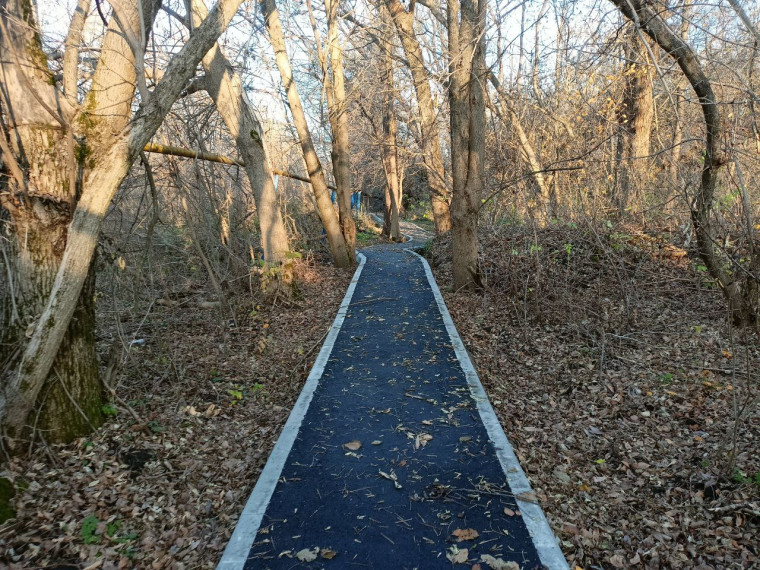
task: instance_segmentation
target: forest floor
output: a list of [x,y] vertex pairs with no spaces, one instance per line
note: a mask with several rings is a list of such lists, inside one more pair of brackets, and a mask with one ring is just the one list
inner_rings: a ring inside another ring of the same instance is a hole
[[[692,255],[668,245],[673,236],[647,235],[634,230],[555,227],[544,229],[506,227],[481,234],[486,292],[478,295],[451,291],[450,243],[443,237],[426,249],[439,284],[495,408],[571,564],[584,568],[745,568],[757,566],[760,529],[760,416],[758,412],[760,344],[756,335],[728,327],[724,302]],[[231,304],[237,317],[232,323],[216,306],[203,304],[198,284],[179,283],[154,304],[146,319],[131,312],[101,313],[99,340],[105,368],[119,328],[131,347],[110,382],[119,398],[104,409],[110,416],[100,432],[69,445],[45,447],[5,465],[2,475],[15,482],[17,517],[0,526],[0,565],[12,568],[211,568],[215,566],[317,353],[352,274],[301,261],[298,268],[300,293],[294,300],[245,294]]]
[[671,245],[672,235],[648,235],[633,229],[594,229],[569,226],[543,228],[505,227],[480,233],[486,294],[451,291],[451,250],[448,236],[436,240],[426,251],[455,322],[471,354],[482,381],[572,567],[591,568],[748,568],[760,566],[760,427],[760,344],[756,333],[735,330],[728,326],[725,303],[692,253]]
[[[92,436],[67,445],[51,445],[5,464],[2,475],[12,480],[17,490],[14,502],[17,517],[0,526],[0,568],[102,569],[127,568],[213,568],[218,562],[245,503],[288,416],[330,326],[353,272],[300,261],[296,269],[299,293],[292,299],[245,292],[230,296],[230,307],[224,310],[201,299],[208,298],[201,283],[181,282],[155,302],[145,318],[123,310],[117,319],[107,309],[99,312],[99,343],[106,366],[111,346],[121,347],[116,328],[131,346],[110,384],[119,398],[103,409],[109,416],[104,426]],[[101,306],[109,306],[113,300],[104,295]]]

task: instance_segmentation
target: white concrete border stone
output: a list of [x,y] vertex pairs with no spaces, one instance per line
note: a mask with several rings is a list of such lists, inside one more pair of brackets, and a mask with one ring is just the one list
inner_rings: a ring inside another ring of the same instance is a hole
[[519,499],[519,495],[532,492],[532,488],[492,407],[444,301],[428,263],[425,258],[410,249],[405,250],[418,257],[422,263],[438,307],[452,343],[456,356],[465,374],[471,395],[475,401],[481,418],[498,457],[537,551],[542,564],[551,570],[564,570],[570,568],[558,545],[557,540],[539,504]]
[[341,328],[366,261],[366,256],[358,253],[359,265],[355,272],[329,332],[306,381],[303,389],[246,504],[228,544],[217,567],[218,570],[240,570],[245,565],[263,517],[304,418],[331,354],[336,339]]

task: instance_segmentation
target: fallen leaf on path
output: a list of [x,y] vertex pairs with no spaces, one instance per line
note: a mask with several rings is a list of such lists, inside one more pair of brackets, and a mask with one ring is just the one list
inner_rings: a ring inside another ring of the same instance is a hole
[[353,441],[343,444],[343,447],[351,451],[358,451],[362,446],[362,445],[361,441],[357,440],[353,440]]
[[515,515],[515,511],[509,508],[504,507],[504,512],[507,516],[511,516],[510,517]]
[[425,433],[419,433],[415,438],[414,446],[415,450],[416,450],[427,445],[427,443],[433,439],[432,435]]
[[496,558],[492,556],[484,553],[481,557],[481,561],[493,570],[520,570],[520,566],[515,562],[511,561],[507,562],[500,558]]
[[514,497],[520,501],[529,502],[535,504],[540,504],[534,492],[523,492],[525,493],[520,493]]
[[466,563],[469,555],[468,549],[459,549],[455,546],[453,546],[446,555],[448,560],[455,564],[461,564]]
[[393,482],[396,489],[400,489],[403,487],[398,483],[397,476],[393,470],[391,470],[390,474],[382,471],[377,471],[380,476]]
[[312,549],[303,549],[296,553],[296,558],[303,562],[311,562],[317,559],[320,550],[319,547],[315,547]]
[[469,529],[457,529],[452,532],[453,536],[457,537],[457,542],[461,542],[467,540],[473,540],[478,538],[479,534],[476,530],[467,528]]
[[321,557],[325,559],[331,560],[337,556],[337,552],[328,548],[325,548],[321,550]]

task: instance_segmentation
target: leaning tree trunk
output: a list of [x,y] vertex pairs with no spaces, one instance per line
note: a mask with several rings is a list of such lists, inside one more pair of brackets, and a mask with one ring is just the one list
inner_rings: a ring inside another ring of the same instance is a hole
[[[36,282],[46,281],[35,288],[39,294],[49,288],[48,298],[42,303],[35,322],[24,328],[19,349],[22,354],[17,366],[3,371],[3,389],[0,401],[0,423],[9,446],[28,430],[31,414],[51,390],[46,389],[61,375],[54,367],[66,345],[66,335],[73,330],[89,348],[94,345],[92,322],[77,311],[79,300],[86,291],[99,234],[111,200],[136,157],[156,131],[193,74],[203,55],[211,48],[240,5],[240,0],[221,0],[170,61],[163,78],[151,94],[147,94],[138,112],[131,116],[128,103],[137,83],[128,81],[134,76],[135,62],[129,63],[141,41],[142,29],[150,29],[157,1],[140,9],[128,3],[118,5],[120,25],[109,24],[96,73],[83,110],[76,121],[74,109],[62,99],[51,78],[27,2],[9,1],[3,19],[1,92],[5,111],[15,119],[10,140],[15,147],[11,150],[7,138],[2,137],[3,161],[12,177],[7,193],[3,193],[3,206],[20,219],[16,209],[33,207],[36,218],[24,217],[40,228],[40,238],[53,244],[55,259],[46,251],[41,250],[51,268],[31,277]],[[84,417],[93,406],[82,393],[66,385],[65,399],[59,397],[50,409],[67,400]],[[77,204],[63,235],[58,222],[42,230],[49,217],[70,213]],[[124,39],[121,49],[105,49],[113,37]],[[33,254],[28,241],[16,234],[16,242]],[[41,136],[47,147],[47,155],[40,155],[42,146],[34,142]],[[87,142],[74,149],[73,139],[75,133]],[[139,12],[149,15],[141,25]],[[64,436],[68,426],[57,426]],[[76,158],[81,159],[82,169],[77,168]],[[75,314],[84,317],[73,322]]]
[[[215,105],[236,143],[245,163],[245,167],[253,192],[259,219],[262,245],[265,261],[278,262],[285,259],[289,251],[288,237],[278,203],[273,177],[263,140],[263,130],[242,87],[242,81],[217,44],[204,57],[202,61],[206,75],[203,82],[203,86],[214,101]],[[206,18],[208,11],[203,0],[192,0],[194,26],[198,25]]]
[[[42,432],[48,442],[68,441],[90,432],[101,424],[102,390],[95,351],[93,298],[95,277],[92,260],[82,270],[82,288],[78,298],[71,296],[73,318],[69,322],[61,315],[53,315],[61,329],[60,348],[47,347],[43,363],[50,362],[50,370],[44,378],[41,367],[36,381],[26,382],[31,390],[20,390],[29,363],[28,356],[19,350],[29,332],[40,326],[63,259],[77,202],[82,191],[81,178],[96,162],[93,149],[111,133],[126,126],[135,83],[135,67],[128,37],[139,38],[140,10],[129,4],[118,6],[119,18],[112,18],[104,38],[101,62],[93,78],[86,111],[76,123],[71,120],[78,105],[77,88],[78,49],[89,1],[79,0],[66,40],[63,79],[65,104],[61,104],[60,95],[49,72],[30,5],[12,2],[7,5],[9,18],[4,20],[2,49],[4,106],[13,118],[5,162],[19,168],[2,201],[14,223],[16,292],[20,321],[3,332],[4,340],[13,340],[11,358],[6,360],[1,417],[14,405],[13,422],[3,423],[7,435],[22,439]],[[142,9],[151,22],[158,7],[157,1],[145,0]],[[34,408],[34,420],[28,417]]]
[[[655,11],[640,0],[610,0],[622,13],[639,27],[658,45],[676,61],[699,99],[703,114],[706,132],[704,158],[700,187],[694,199],[691,215],[700,255],[711,276],[715,279],[727,299],[733,320],[738,324],[757,323],[760,310],[757,289],[756,277],[739,271],[730,274],[725,270],[721,259],[715,249],[716,240],[712,228],[712,213],[719,168],[726,162],[721,156],[721,117],[718,103],[710,82],[693,50],[677,35]],[[751,261],[753,267],[758,265],[757,259]]]
[[438,125],[436,119],[436,112],[429,83],[430,77],[425,65],[422,49],[414,31],[414,13],[406,11],[399,0],[384,0],[393,20],[402,44],[413,80],[420,117],[421,143],[424,163],[428,174],[432,210],[437,233],[441,234],[451,230],[452,222],[449,201],[450,193],[447,187],[444,165],[440,146]]
[[484,58],[484,41],[486,0],[463,0],[460,5],[459,0],[449,0],[447,4],[447,17],[449,52],[449,93],[453,186],[452,213],[454,285],[456,289],[474,289],[481,286],[478,264],[478,241],[477,237],[478,213],[483,188],[485,137],[485,112],[484,83],[487,71]]
[[294,79],[289,57],[287,53],[284,37],[278,11],[274,0],[260,0],[260,8],[265,21],[272,47],[275,53],[276,61],[287,96],[291,112],[298,136],[317,205],[318,212],[322,221],[333,260],[337,267],[351,267],[355,262],[355,255],[351,246],[346,241],[341,231],[340,223],[332,205],[322,165],[316,153],[299,94]]

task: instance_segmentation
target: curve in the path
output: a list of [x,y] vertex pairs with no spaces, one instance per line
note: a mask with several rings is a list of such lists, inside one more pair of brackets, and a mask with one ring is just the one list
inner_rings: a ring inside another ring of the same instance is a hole
[[469,361],[426,263],[414,254],[390,245],[365,250],[366,262],[360,266],[317,362],[247,505],[219,568],[351,568],[432,569],[480,563],[481,567],[519,568],[568,567],[538,506],[531,502],[530,488]]

